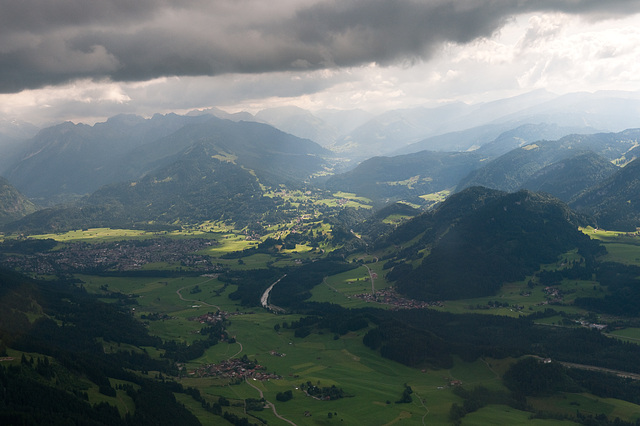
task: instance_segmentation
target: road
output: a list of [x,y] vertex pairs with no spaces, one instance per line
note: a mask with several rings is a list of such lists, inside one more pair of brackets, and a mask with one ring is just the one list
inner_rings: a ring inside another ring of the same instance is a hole
[[[602,372],[608,373],[624,378],[629,378],[633,380],[640,380],[640,374],[610,369],[602,367],[566,362],[553,360],[552,362],[556,362],[561,365],[568,368],[582,369],[584,370]],[[543,358],[538,356],[532,355],[536,359],[543,360]]]
[[374,274],[376,273],[371,270],[367,265],[363,265],[367,268],[370,277],[371,283],[371,294],[375,296],[374,276]]
[[283,311],[283,309],[274,305],[270,305],[268,302],[269,295],[272,290],[276,284],[280,282],[280,281],[288,275],[285,274],[276,281],[273,283],[266,289],[261,298],[261,305],[265,308],[274,311]]
[[[266,405],[270,406],[275,416],[280,419],[294,426],[298,426],[295,423],[283,417],[277,413],[276,408],[274,404],[266,400],[265,401]],[[259,394],[261,399],[264,398],[263,393],[263,391],[256,386],[249,382],[245,376],[245,382],[250,386],[257,390]]]
[[216,278],[211,278],[196,284],[188,285],[176,290],[176,292],[178,296],[182,301],[193,302],[212,307],[216,308],[217,310],[221,310],[219,306],[207,303],[207,302],[202,301],[194,299],[186,299],[181,295],[181,291],[188,287],[190,287],[206,283],[215,279]]

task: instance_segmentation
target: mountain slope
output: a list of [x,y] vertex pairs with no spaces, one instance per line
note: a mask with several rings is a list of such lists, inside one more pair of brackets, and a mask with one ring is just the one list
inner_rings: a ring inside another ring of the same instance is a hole
[[571,135],[564,137],[557,141],[539,141],[513,150],[495,159],[483,167],[473,171],[458,183],[458,190],[478,185],[506,191],[513,191],[519,188],[538,171],[551,164],[574,156],[580,151],[592,151],[610,161],[627,161],[626,157],[634,155],[632,151],[637,147],[637,141],[640,136],[640,129],[630,129],[619,133],[602,133],[590,135]]
[[423,151],[418,153],[392,157],[375,157],[364,161],[353,170],[342,174],[332,176],[326,183],[328,189],[352,192],[372,199],[379,203],[385,203],[402,199],[409,200],[422,195],[440,191],[455,186],[459,180],[480,163],[481,157],[475,152],[462,152],[458,153]]
[[211,117],[207,122],[186,126],[171,135],[144,145],[132,150],[122,162],[119,167],[122,176],[127,176],[134,180],[160,166],[164,166],[174,161],[174,156],[186,149],[199,143],[207,144],[214,148],[220,158],[254,171],[263,183],[273,185],[284,183],[301,183],[315,173],[323,172],[328,166],[326,159],[332,154],[312,141],[295,137],[265,124],[252,122],[234,122]]
[[586,251],[590,246],[590,239],[577,229],[578,224],[584,224],[583,219],[575,214],[564,204],[550,196],[524,191],[510,194],[474,187],[452,196],[434,212],[426,213],[410,221],[389,237],[388,241],[397,244],[407,244],[417,235],[422,235],[414,247],[408,246],[402,254],[409,259],[415,259],[415,254],[426,248],[428,254],[415,270],[405,263],[397,263],[388,278],[396,281],[398,290],[411,297],[424,300],[457,299],[492,295],[506,282],[520,280],[537,270],[541,264],[554,262],[560,254],[577,247]]
[[[502,132],[488,144],[484,139],[503,127],[496,125],[482,127],[435,137],[421,143],[411,145],[400,151],[409,151],[418,146],[432,146],[438,152],[424,151],[390,157],[375,157],[364,161],[351,171],[331,177],[326,184],[329,188],[335,190],[343,189],[382,202],[409,199],[455,187],[468,174],[486,164],[491,160],[523,145],[546,136],[564,135],[575,128],[566,128],[555,125],[541,124],[537,125],[524,125]],[[468,148],[470,143],[483,143],[481,147],[476,150],[468,152],[454,152],[438,151],[448,145],[454,147]],[[508,190],[514,190],[520,187],[522,182],[507,188],[491,183],[490,178],[480,182],[474,181],[467,186],[481,185]],[[514,171],[527,173],[521,180],[528,178],[530,172],[517,161],[509,158],[508,162],[515,162]],[[531,160],[534,171],[547,165],[546,159],[539,167],[539,157],[532,157]],[[495,169],[498,174],[504,172],[513,173],[507,166],[501,165]],[[523,155],[527,156],[531,154],[525,151]]]
[[640,225],[640,159],[636,159],[619,170],[607,180],[581,194],[570,202],[571,207],[586,214],[592,215],[596,219],[598,226],[608,229],[634,232]]
[[260,172],[262,178],[277,181],[281,179],[301,180],[316,172],[324,170],[324,163],[318,156],[331,155],[313,142],[297,138],[263,124],[225,120],[206,115],[182,116],[170,114],[165,116],[157,115],[150,119],[128,115],[116,116],[103,123],[98,123],[93,126],[67,123],[45,129],[29,142],[21,160],[9,169],[7,176],[19,189],[29,197],[51,203],[88,194],[104,185],[131,180],[136,180],[158,167],[167,165],[174,161],[173,157],[183,150],[201,141],[216,142],[220,155],[234,159],[243,166]]
[[103,123],[92,125],[65,123],[44,129],[29,141],[25,142],[20,160],[6,171],[6,177],[13,182],[18,189],[29,197],[50,203],[80,196],[92,192],[103,185],[125,179],[118,168],[123,156],[136,147],[174,132],[188,123],[202,121],[210,117],[185,117],[171,114],[165,116],[157,115],[150,119],[132,115],[122,115],[116,116]]
[[566,159],[555,162],[533,174],[522,186],[523,189],[539,192],[546,192],[565,202],[567,202],[586,189],[598,184],[617,172],[619,168],[615,166],[609,161],[591,151],[587,151]]
[[103,226],[116,227],[137,227],[149,224],[163,225],[198,222],[209,220],[229,220],[242,224],[259,217],[267,211],[275,209],[275,203],[271,198],[263,197],[259,181],[251,172],[236,164],[218,159],[219,152],[206,143],[200,143],[185,150],[174,158],[174,162],[161,168],[137,181],[108,185],[70,207],[52,208],[39,211],[7,226],[8,230],[51,230],[55,231]]
[[521,124],[510,122],[501,122],[488,124],[465,130],[438,135],[407,146],[397,151],[396,154],[405,154],[424,150],[441,151],[460,151],[477,150],[487,157],[496,157],[528,143],[540,140],[556,140],[567,135],[577,133],[595,133],[595,130],[584,127],[563,127],[553,123]]
[[283,131],[301,138],[309,139],[323,146],[333,144],[338,136],[338,130],[333,127],[322,119],[303,109],[291,106],[272,108],[259,111],[255,116],[255,119],[269,124]]
[[5,179],[0,177],[0,224],[4,224],[21,218],[35,211],[36,209],[35,205],[20,193]]

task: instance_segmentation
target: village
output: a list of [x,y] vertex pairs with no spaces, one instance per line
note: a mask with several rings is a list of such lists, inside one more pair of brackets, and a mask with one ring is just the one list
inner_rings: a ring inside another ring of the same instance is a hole
[[366,293],[357,294],[352,296],[368,302],[372,302],[384,304],[392,306],[396,309],[416,309],[432,307],[442,307],[445,305],[440,301],[427,302],[406,298],[401,296],[396,293],[393,287],[389,287],[384,289],[376,291],[374,294]]
[[197,238],[187,239],[156,238],[147,240],[135,241],[123,241],[104,243],[94,243],[78,242],[66,245],[57,250],[37,253],[28,255],[8,255],[3,260],[4,265],[15,269],[40,275],[60,273],[107,271],[129,271],[142,269],[144,265],[151,263],[169,263],[186,269],[205,272],[212,272],[221,269],[212,263],[209,256],[194,253],[207,248],[216,243],[210,240]]
[[208,364],[189,372],[189,376],[195,376],[200,378],[207,377],[213,377],[224,378],[233,380],[250,378],[261,381],[282,379],[276,374],[265,372],[266,368],[255,361],[251,361],[245,356],[242,358],[235,358],[222,361],[216,364]]
[[187,320],[193,321],[197,321],[202,324],[215,324],[229,318],[229,317],[234,316],[249,314],[253,314],[253,311],[244,313],[240,311],[230,312],[219,310],[215,312],[209,312],[205,314],[195,317],[191,317]]

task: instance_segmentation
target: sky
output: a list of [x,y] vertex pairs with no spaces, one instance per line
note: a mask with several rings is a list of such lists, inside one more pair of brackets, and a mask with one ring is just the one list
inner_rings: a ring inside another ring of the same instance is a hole
[[456,101],[478,103],[542,89],[557,93],[606,90],[640,91],[640,0],[278,0],[271,2],[257,0],[4,0],[0,5],[0,119],[28,121],[39,125],[67,120],[90,123],[121,113],[152,114],[218,107],[231,112],[242,110],[253,112],[275,106],[294,105],[309,109],[362,109],[375,113],[391,109]]

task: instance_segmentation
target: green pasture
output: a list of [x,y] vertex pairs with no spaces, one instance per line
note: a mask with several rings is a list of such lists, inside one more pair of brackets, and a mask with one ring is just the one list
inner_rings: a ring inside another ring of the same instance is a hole
[[220,235],[216,238],[217,244],[205,250],[201,251],[201,253],[217,257],[230,252],[239,251],[256,246],[261,242],[259,241],[251,240],[247,240],[246,236],[240,234],[231,233]]
[[629,327],[631,328],[626,328],[609,332],[607,335],[623,340],[633,343],[640,344],[640,328],[635,328]]
[[[364,265],[358,268],[325,278],[322,284],[318,285],[311,290],[312,296],[309,300],[312,301],[336,303],[346,308],[354,308],[371,307],[373,303],[354,297],[355,295],[364,293],[371,294],[371,283],[369,273]],[[388,283],[384,280],[382,272],[382,264],[377,263],[375,264],[368,264],[372,271],[377,273],[378,278],[374,279],[374,284],[376,291],[388,286]],[[386,309],[388,306],[376,304],[374,306]]]
[[426,194],[419,197],[426,201],[435,202],[441,202],[445,200],[450,194],[451,191],[447,190],[443,190],[435,193]]
[[607,250],[607,254],[601,257],[600,260],[610,262],[615,262],[630,265],[640,266],[640,246],[624,243],[606,243],[605,246]]
[[[92,383],[88,381],[83,381],[88,387],[86,391],[89,398],[89,403],[93,405],[100,403],[105,402],[117,408],[121,416],[123,417],[127,414],[133,414],[135,410],[135,405],[133,399],[127,395],[126,391],[122,390],[116,390],[116,397],[112,397],[99,393],[98,386]],[[121,384],[128,384],[138,387],[131,382],[109,378],[111,385],[115,390],[116,385]]]
[[399,224],[411,218],[412,218],[412,216],[397,214],[393,214],[388,216],[383,220],[383,223],[390,224]]
[[580,228],[580,230],[591,238],[599,240],[605,243],[610,242],[618,242],[623,243],[640,245],[640,237],[633,233],[629,233],[621,231],[607,230],[599,229],[595,229],[589,226],[585,228]]
[[[345,335],[336,340],[331,334],[313,334],[304,339],[295,338],[292,331],[281,327],[278,333],[273,328],[274,324],[295,319],[288,316],[278,316],[264,311],[232,318],[228,331],[238,339],[238,345],[219,344],[209,349],[204,357],[189,364],[188,368],[229,358],[242,345],[242,352],[234,356],[246,355],[251,359],[255,359],[269,371],[279,374],[283,379],[261,382],[251,380],[252,384],[263,391],[265,398],[276,405],[279,414],[301,425],[326,424],[328,412],[337,413],[331,421],[342,421],[346,424],[388,424],[401,418],[404,424],[422,424],[423,417],[429,423],[443,424],[447,422],[449,406],[459,399],[451,393],[450,382],[454,378],[472,386],[481,384],[488,387],[501,386],[494,371],[481,360],[468,365],[458,360],[452,370],[417,370],[383,359],[375,352],[365,347],[361,340],[366,330]],[[230,399],[259,398],[258,391],[245,383],[227,386],[215,379],[199,378],[182,378],[182,385],[198,387],[203,394],[224,396]],[[297,388],[308,381],[320,386],[338,386],[351,396],[335,401],[320,401],[307,397]],[[402,394],[405,382],[413,388],[413,400],[412,404],[395,404]],[[295,398],[287,402],[278,402],[275,397],[277,393],[292,389]],[[271,355],[271,351],[282,353],[283,357]],[[304,417],[304,411],[310,411],[311,417]],[[267,412],[255,413],[260,417]]]
[[69,231],[64,233],[54,233],[34,235],[30,235],[29,238],[40,239],[52,239],[61,242],[83,241],[88,242],[99,242],[118,241],[128,239],[144,239],[164,237],[181,238],[207,238],[216,239],[216,234],[198,229],[190,230],[188,229],[180,231],[149,231],[125,229],[103,228],[90,228],[86,229]]
[[462,420],[462,426],[469,426],[502,425],[518,426],[516,425],[551,426],[559,425],[566,426],[579,424],[568,420],[542,419],[531,419],[531,413],[523,411],[517,410],[511,407],[503,405],[490,405],[480,409],[477,411],[466,415]]
[[618,417],[623,420],[633,422],[640,419],[640,406],[625,401],[607,398],[600,398],[593,395],[584,393],[580,394],[563,393],[559,396],[555,395],[551,397],[528,398],[527,401],[534,409],[544,411],[573,416],[579,410],[582,414],[592,415],[605,414],[611,421]]
[[244,257],[240,259],[226,259],[218,258],[214,261],[216,263],[235,270],[263,269],[267,267],[269,263],[275,260],[274,256],[264,253],[259,253]]
[[83,241],[93,241],[100,242],[112,240],[152,238],[165,233],[157,233],[138,230],[103,228],[90,228],[83,230],[75,230],[62,233],[54,233],[35,235],[30,235],[30,238],[39,239],[53,239],[60,242]]
[[[151,334],[159,336],[164,339],[191,342],[201,337],[197,333],[202,327],[201,323],[189,319],[219,309],[232,312],[243,309],[234,302],[228,298],[228,294],[237,288],[229,285],[218,297],[215,292],[222,289],[224,284],[211,277],[150,278],[118,278],[81,275],[77,277],[82,280],[87,291],[100,294],[104,292],[99,287],[106,284],[109,291],[117,291],[127,294],[139,295],[136,299],[138,305],[133,306],[136,318],[153,313],[167,314],[171,319],[149,321],[149,330]],[[191,294],[190,292],[197,284],[202,292]],[[182,296],[184,300],[179,299],[178,291]]]
[[357,196],[355,193],[350,193],[339,191],[335,193],[332,195],[336,198],[353,200],[363,204],[371,204],[372,200],[368,198],[364,197]]

